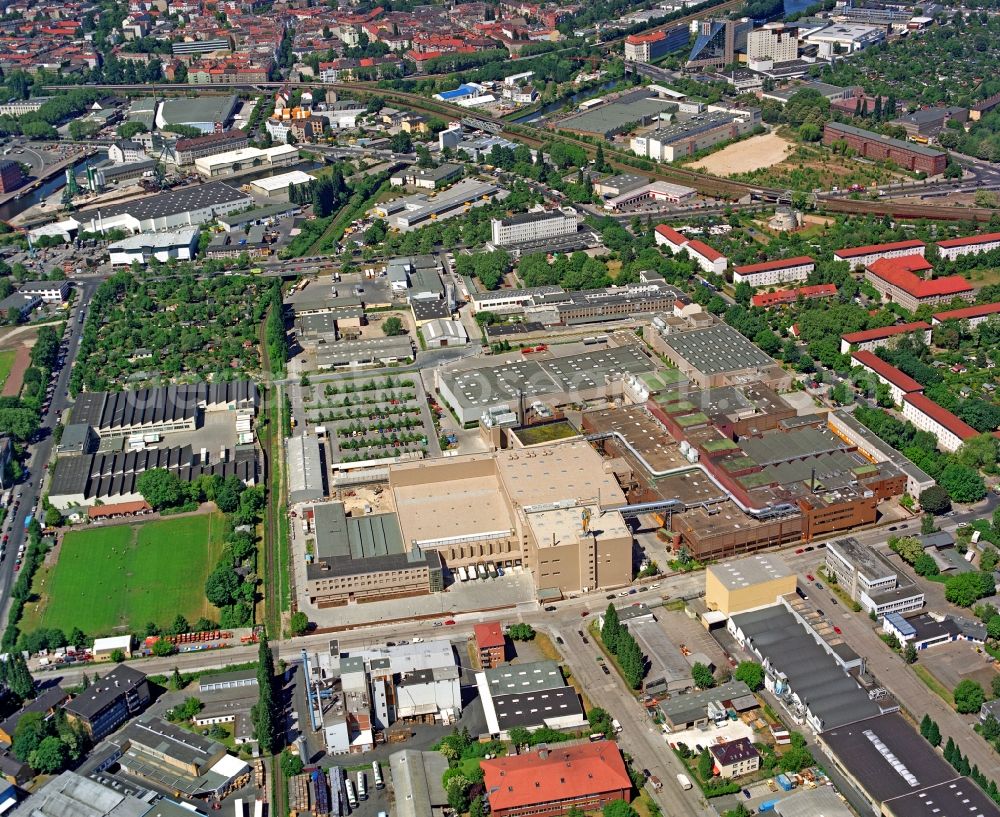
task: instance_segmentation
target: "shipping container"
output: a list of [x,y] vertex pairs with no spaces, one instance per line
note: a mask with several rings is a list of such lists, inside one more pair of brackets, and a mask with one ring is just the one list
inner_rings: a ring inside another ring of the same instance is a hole
[[786,791],[790,791],[793,789],[794,785],[788,777],[783,773],[775,777],[775,781],[782,790]]

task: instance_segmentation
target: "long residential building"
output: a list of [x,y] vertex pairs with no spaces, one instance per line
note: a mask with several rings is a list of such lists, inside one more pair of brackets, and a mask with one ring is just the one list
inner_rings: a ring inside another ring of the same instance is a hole
[[977,431],[954,414],[919,392],[913,392],[905,395],[902,405],[902,416],[919,429],[933,434],[937,437],[939,447],[945,451],[954,452],[966,441],[979,435]]
[[912,335],[919,335],[924,344],[931,344],[931,325],[922,320],[879,328],[858,331],[844,334],[841,338],[841,353],[846,354],[852,351],[873,351],[874,349],[895,344],[900,338]]
[[893,402],[897,405],[901,405],[905,396],[915,392],[923,392],[923,386],[918,382],[868,350],[862,350],[851,353],[853,361],[870,373],[880,382],[888,386]]
[[853,269],[864,268],[881,259],[915,255],[924,255],[926,246],[922,240],[913,239],[874,245],[868,245],[852,248],[845,248],[834,251],[833,255],[834,261],[844,261],[849,263]]
[[971,284],[961,276],[956,275],[927,279],[918,274],[931,271],[932,266],[921,254],[876,260],[866,267],[866,280],[877,290],[884,300],[897,303],[912,313],[925,304],[935,305],[950,302],[956,297],[970,302],[974,297],[974,290]]
[[805,255],[792,258],[758,263],[733,267],[733,283],[738,284],[744,282],[753,287],[769,286],[806,280],[815,268],[815,260]]
[[838,288],[833,284],[819,284],[792,289],[778,290],[771,292],[764,292],[753,295],[751,299],[751,306],[765,308],[796,303],[800,298],[804,301],[836,297]]
[[723,275],[728,265],[728,259],[723,255],[698,239],[689,239],[684,235],[665,224],[660,224],[655,229],[655,240],[658,246],[666,246],[674,255],[683,252],[693,259],[704,272]]
[[936,243],[941,257],[950,260],[969,254],[978,254],[1000,249],[1000,232],[989,233],[952,239],[944,240]]
[[868,159],[891,161],[909,171],[923,172],[929,175],[937,175],[943,173],[947,164],[947,154],[941,151],[925,147],[921,145],[884,136],[880,134],[837,122],[827,122],[824,129],[823,143],[828,146],[841,141]]
[[499,247],[542,240],[576,233],[578,229],[577,219],[560,211],[540,213],[525,213],[501,219],[491,219],[492,244]]
[[969,328],[973,328],[986,321],[1000,314],[1000,302],[995,303],[972,306],[932,314],[932,324],[936,325],[948,320],[956,320],[966,324]]

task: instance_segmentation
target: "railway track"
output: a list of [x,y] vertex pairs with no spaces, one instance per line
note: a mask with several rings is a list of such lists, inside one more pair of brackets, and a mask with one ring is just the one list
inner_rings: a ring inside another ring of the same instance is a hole
[[[479,115],[469,109],[425,97],[414,93],[378,87],[371,83],[324,83],[323,88],[354,96],[377,95],[389,101],[406,105],[415,111],[454,120],[471,117],[489,124],[501,135],[537,147],[557,139],[581,148],[592,158],[596,152],[596,146],[582,139],[561,133],[550,132],[524,125],[514,125],[496,117]],[[732,200],[751,195],[774,201],[784,192],[722,178],[680,167],[661,165],[649,170],[641,169],[606,152],[606,161],[617,170],[640,173],[654,179],[685,185],[704,195]],[[887,215],[898,218],[924,218],[938,220],[971,220],[985,223],[994,215],[990,209],[931,204],[912,204],[893,201],[850,200],[820,198],[819,207],[834,213]],[[103,84],[83,86],[49,85],[48,90],[69,89],[87,87],[119,92],[140,91],[146,93],[171,92],[175,93],[193,90],[231,92],[235,89],[266,90],[287,87],[316,87],[316,82],[268,82],[264,83],[225,83],[206,85],[178,85],[151,86],[140,84]],[[715,9],[736,5],[743,0],[730,0]]]

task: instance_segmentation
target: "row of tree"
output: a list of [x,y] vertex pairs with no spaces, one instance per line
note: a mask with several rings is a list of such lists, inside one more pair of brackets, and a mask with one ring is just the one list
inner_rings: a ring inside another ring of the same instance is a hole
[[624,678],[632,689],[638,689],[648,669],[646,658],[639,647],[635,639],[625,626],[620,622],[617,611],[612,604],[608,604],[601,631],[601,638],[608,651],[615,656]]
[[[988,776],[980,771],[977,765],[971,765],[954,740],[949,735],[943,750],[944,759],[961,775],[969,776],[990,798],[995,803],[1000,805],[1000,789],[994,776]],[[935,747],[940,746],[943,738],[939,726],[925,713],[920,723],[919,730],[922,737]],[[991,722],[987,731],[985,724],[978,728],[983,735],[989,734],[994,737],[986,739],[995,742],[1000,738],[1000,725],[995,718],[990,718]]]
[[275,676],[274,660],[266,633],[262,633],[259,648],[257,675],[259,694],[258,702],[252,707],[251,716],[255,736],[262,754],[271,755],[279,751],[282,747],[284,731],[282,724],[283,720],[283,704],[281,700],[281,689]]

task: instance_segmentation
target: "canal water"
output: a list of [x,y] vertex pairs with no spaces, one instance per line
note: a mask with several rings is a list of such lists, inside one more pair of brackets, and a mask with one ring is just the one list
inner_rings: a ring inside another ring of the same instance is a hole
[[[0,220],[7,221],[31,207],[39,203],[60,189],[65,185],[65,170],[49,179],[29,193],[24,194],[18,199],[12,199],[0,206]],[[83,159],[74,166],[74,172],[79,175],[83,172],[89,160]],[[102,156],[98,154],[89,158],[91,165],[101,160]]]
[[[39,187],[18,199],[12,199],[0,206],[0,220],[7,221],[31,207],[36,205],[64,187],[65,183],[65,171],[51,178]],[[234,177],[221,177],[217,179],[238,186],[254,180],[288,172],[292,170],[313,171],[323,167],[322,163],[313,161],[301,163],[291,167],[267,168],[244,176]],[[85,169],[88,164],[88,160],[82,160],[74,166],[74,171],[80,179],[81,187],[85,182]],[[105,154],[99,153],[89,158],[90,165],[96,165],[107,159]],[[50,207],[39,212],[44,214]]]
[[537,121],[550,113],[560,111],[568,102],[572,108],[584,101],[612,88],[617,84],[618,80],[611,80],[598,86],[579,91],[568,97],[564,97],[547,104],[539,109],[510,120],[514,123],[528,123]]

